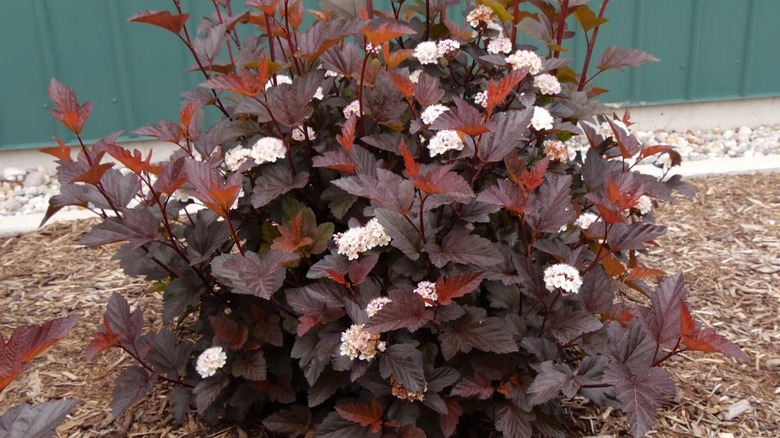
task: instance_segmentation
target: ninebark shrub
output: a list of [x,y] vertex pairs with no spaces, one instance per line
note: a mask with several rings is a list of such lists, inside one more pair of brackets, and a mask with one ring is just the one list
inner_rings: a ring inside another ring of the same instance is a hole
[[[595,12],[583,1],[528,1],[532,13],[509,1],[480,2],[463,18],[445,16],[446,1],[391,2],[392,10],[376,11],[371,2],[328,0],[320,11],[306,11],[300,1],[249,0],[243,5],[214,0],[214,14],[195,25],[176,0],[173,11],[142,11],[130,19],[168,29],[188,47],[204,80],[199,89],[186,93],[178,119],[140,128],[136,133],[180,146],[172,156],[159,163],[116,144],[119,132],[81,150],[75,161],[65,144],[44,151],[58,157],[62,194],[52,198],[47,218],[66,204],[94,209],[104,219],[80,240],[87,246],[126,242],[116,255],[126,273],[159,282],[166,329],[145,332],[143,313],[118,295],[111,296],[103,324],[87,351],[88,358],[108,348],[122,348],[138,362],[117,377],[113,408],[115,418],[161,381],[172,384],[169,399],[174,418],[181,422],[193,406],[205,420],[261,418],[269,431],[291,436],[444,437],[492,428],[508,436],[566,436],[562,400],[577,396],[624,410],[635,437],[651,429],[663,397],[676,391],[663,363],[681,351],[698,350],[746,358],[735,345],[693,321],[682,278],[644,264],[641,256],[667,228],[653,223],[652,208],[657,201],[671,201],[673,191],[691,192],[678,176],[657,178],[635,172],[636,164],[666,156],[672,166],[681,162],[671,145],[643,145],[630,134],[630,116],[604,115],[594,97],[605,92],[590,81],[601,72],[658,60],[639,50],[610,47],[595,60],[593,50],[608,0]],[[78,136],[92,109],[59,82],[51,81],[54,116]],[[585,33],[588,47],[583,68],[575,71],[564,47],[576,29]],[[582,149],[571,146],[571,137],[583,133],[590,143]],[[204,126],[204,109],[220,114],[216,123]],[[541,44],[537,47],[519,44],[523,31]],[[108,155],[125,166],[124,172],[104,160]]]

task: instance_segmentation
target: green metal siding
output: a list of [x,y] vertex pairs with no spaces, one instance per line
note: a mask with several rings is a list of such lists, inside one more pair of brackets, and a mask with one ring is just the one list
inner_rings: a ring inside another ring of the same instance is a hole
[[[139,126],[165,118],[175,117],[180,93],[197,85],[202,79],[199,73],[183,73],[192,61],[182,44],[169,32],[146,25],[127,22],[127,18],[140,9],[158,9],[169,5],[163,0],[13,0],[5,4],[0,19],[0,50],[2,54],[0,90],[0,149],[36,147],[49,142],[52,134],[69,141],[73,138],[49,116],[46,90],[49,79],[55,77],[72,87],[82,100],[91,100],[95,108],[84,137],[94,139],[116,130],[131,131]],[[596,79],[596,85],[612,90],[605,98],[609,101],[652,104],[780,95],[780,81],[776,80],[780,65],[780,57],[776,45],[780,38],[780,27],[776,23],[780,13],[780,0],[613,0],[607,10],[608,24],[601,29],[597,53],[610,45],[639,48],[657,56],[662,61],[619,72],[606,72]],[[183,2],[196,19],[211,13],[211,3],[205,0]],[[585,40],[580,36],[566,44],[572,51],[576,67],[583,63]],[[448,11],[449,19],[461,23],[466,6]],[[389,6],[389,0],[376,0],[376,9]],[[306,0],[307,7],[316,7],[317,0]],[[591,7],[597,8],[600,2],[591,0]]]

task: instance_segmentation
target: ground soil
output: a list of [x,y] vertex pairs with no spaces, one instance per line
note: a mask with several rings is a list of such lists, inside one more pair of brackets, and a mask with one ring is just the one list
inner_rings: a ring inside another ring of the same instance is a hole
[[[697,192],[697,200],[678,198],[674,203],[657,206],[655,213],[658,223],[670,225],[669,231],[643,261],[648,266],[685,274],[695,317],[740,345],[751,359],[747,364],[717,355],[692,352],[679,355],[669,364],[678,387],[678,396],[665,402],[651,437],[780,437],[780,253],[780,174],[740,175],[690,180]],[[75,242],[90,226],[86,221],[50,226],[37,233],[0,240],[0,331],[6,336],[19,324],[39,322],[76,312],[82,316],[73,334],[35,360],[29,370],[0,394],[0,413],[21,402],[34,403],[57,398],[80,399],[80,403],[57,432],[60,437],[228,437],[260,436],[257,430],[227,427],[205,428],[192,415],[183,426],[172,425],[166,403],[166,388],[162,385],[120,419],[110,421],[110,399],[115,376],[132,361],[117,351],[109,351],[90,362],[84,361],[84,349],[101,319],[105,304],[113,291],[144,307],[148,325],[159,328],[161,301],[152,284],[125,277],[116,262],[109,260],[117,247],[83,248]],[[578,431],[571,436],[627,436],[627,423],[620,413],[571,400],[567,412]],[[733,418],[729,414],[745,403],[750,408]]]

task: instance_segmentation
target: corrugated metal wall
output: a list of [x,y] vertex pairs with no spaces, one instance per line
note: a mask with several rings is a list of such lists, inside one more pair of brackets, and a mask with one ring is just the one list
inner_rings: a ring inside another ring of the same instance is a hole
[[[73,139],[48,116],[47,83],[53,76],[72,87],[82,100],[92,100],[95,110],[85,133],[86,138],[97,138],[109,132],[122,129],[129,131],[148,123],[175,116],[181,91],[194,87],[201,79],[198,73],[184,74],[184,68],[192,63],[182,44],[166,31],[141,24],[127,23],[127,18],[140,9],[158,9],[169,3],[159,0],[26,0],[5,3],[0,19],[0,97],[0,149],[36,147],[57,135],[66,140]],[[606,14],[612,21],[602,28],[598,51],[613,44],[644,49],[663,61],[620,72],[606,72],[597,79],[597,85],[611,90],[604,100],[648,104],[780,95],[780,82],[776,79],[780,66],[780,55],[777,44],[780,39],[780,0],[612,0]],[[196,18],[211,13],[210,1],[192,0],[185,4]],[[585,44],[581,37],[570,43],[577,66],[583,61]],[[463,17],[465,6],[449,12],[451,20]],[[379,0],[374,3],[380,8],[390,0]],[[316,0],[307,0],[307,6],[315,7]],[[593,8],[598,8],[599,0],[591,0]]]

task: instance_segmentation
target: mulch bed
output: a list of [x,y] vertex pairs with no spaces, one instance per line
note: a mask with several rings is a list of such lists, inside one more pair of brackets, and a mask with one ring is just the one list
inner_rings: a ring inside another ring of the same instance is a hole
[[[696,201],[680,198],[655,210],[658,223],[671,226],[668,233],[644,260],[645,265],[685,274],[695,317],[736,343],[751,357],[751,363],[739,363],[719,355],[691,352],[676,357],[669,363],[678,387],[678,396],[664,405],[656,429],[647,436],[668,437],[780,437],[780,174],[736,175],[691,180],[698,195]],[[77,311],[82,317],[71,335],[34,361],[30,369],[0,394],[0,413],[19,403],[34,403],[61,398],[82,400],[57,432],[60,437],[235,437],[258,436],[259,432],[228,426],[208,429],[191,416],[183,426],[172,425],[166,404],[166,388],[162,385],[118,420],[110,422],[110,400],[114,379],[132,360],[112,350],[87,363],[83,358],[84,350],[99,322],[111,292],[120,292],[134,304],[143,303],[148,327],[160,327],[161,297],[150,283],[125,277],[116,262],[109,260],[117,247],[84,248],[75,243],[90,226],[88,221],[53,225],[36,233],[0,240],[0,305],[4,311],[0,317],[0,331],[6,336],[19,324],[40,322]],[[628,436],[626,419],[618,412],[575,401],[568,402],[568,415],[579,428],[578,435]],[[749,409],[732,419],[728,414],[747,404]]]

